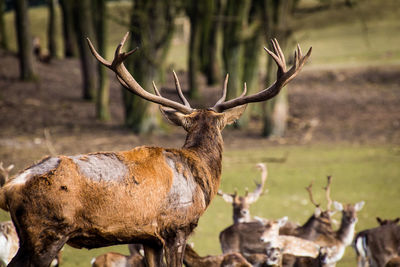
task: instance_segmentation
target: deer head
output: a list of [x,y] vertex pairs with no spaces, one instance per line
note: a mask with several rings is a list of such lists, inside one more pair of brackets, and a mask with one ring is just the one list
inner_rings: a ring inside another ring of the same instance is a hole
[[261,183],[256,183],[256,189],[252,193],[248,193],[247,187],[246,192],[244,196],[238,196],[236,189],[233,194],[229,194],[225,193],[221,190],[218,191],[218,195],[222,196],[222,197],[227,203],[231,203],[233,208],[233,219],[234,223],[238,223],[249,222],[251,221],[250,210],[250,205],[256,202],[263,193],[263,188],[267,179],[268,174],[266,165],[263,163],[259,163],[255,166],[261,170]]
[[380,217],[376,217],[376,219],[380,226],[385,225],[394,224],[398,224],[398,223],[400,220],[400,218],[399,217],[391,220],[392,219],[381,219]]
[[90,48],[93,54],[99,62],[116,73],[118,79],[125,88],[135,94],[149,101],[160,105],[162,112],[167,119],[173,123],[184,128],[188,133],[200,131],[199,121],[206,120],[208,125],[213,124],[220,132],[228,124],[232,123],[239,118],[244,111],[248,103],[265,101],[277,95],[283,87],[297,75],[311,54],[311,47],[304,57],[298,45],[294,57],[294,66],[287,71],[284,55],[276,39],[272,40],[273,52],[265,48],[265,50],[275,61],[278,66],[277,79],[271,86],[255,94],[245,96],[247,89],[245,84],[243,93],[238,97],[225,102],[228,79],[228,74],[225,78],[222,96],[213,107],[203,110],[193,109],[182,93],[178,78],[174,72],[174,76],[177,92],[183,104],[162,97],[154,83],[153,88],[156,94],[151,94],[140,86],[128,71],[123,63],[129,55],[134,53],[136,49],[126,52],[120,52],[128,36],[128,32],[116,49],[114,58],[112,62],[107,61],[98,54],[88,38],[87,40]]

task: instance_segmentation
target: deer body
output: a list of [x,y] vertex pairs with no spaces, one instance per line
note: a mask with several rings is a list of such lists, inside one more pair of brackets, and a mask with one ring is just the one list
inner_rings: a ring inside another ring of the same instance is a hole
[[203,257],[198,255],[191,246],[186,246],[185,250],[184,261],[186,267],[250,267],[252,266],[241,254],[237,253],[229,253],[221,255],[208,255]]
[[[222,138],[216,127],[209,125],[210,117],[201,124],[189,134],[183,149],[166,149],[154,147],[139,147],[129,151],[90,154],[70,157],[64,156],[48,158],[22,172],[3,187],[0,204],[3,209],[10,210],[11,215],[19,227],[30,230],[30,242],[40,249],[45,245],[35,238],[48,231],[61,244],[65,243],[78,248],[92,248],[117,244],[141,242],[140,243],[159,242],[165,245],[173,234],[182,230],[186,236],[196,226],[199,218],[206,208],[217,191],[221,174]],[[195,120],[204,119],[210,111],[199,111]],[[24,208],[22,203],[28,198],[34,205]],[[43,219],[43,206],[47,207],[48,215]],[[17,210],[23,213],[23,217],[16,214]],[[38,227],[30,228],[31,223]],[[64,224],[60,230],[60,221]],[[208,142],[204,142],[203,138],[207,138]]]
[[358,256],[358,266],[367,267],[365,266],[376,267],[385,266],[391,259],[396,257],[400,257],[400,225],[397,225],[397,223],[389,223],[378,227],[362,231],[363,232],[358,233],[354,241],[354,247]]
[[93,267],[145,267],[144,257],[141,255],[131,255],[127,256],[119,253],[114,252],[110,252],[99,256],[93,259],[91,263]]

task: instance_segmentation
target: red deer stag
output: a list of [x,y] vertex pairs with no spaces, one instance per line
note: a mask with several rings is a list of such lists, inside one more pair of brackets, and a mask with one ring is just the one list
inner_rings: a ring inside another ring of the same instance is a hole
[[266,165],[262,163],[259,163],[255,166],[261,170],[261,183],[259,184],[256,183],[256,188],[253,192],[249,194],[247,190],[245,196],[238,196],[236,190],[234,194],[229,194],[225,193],[220,190],[218,191],[218,195],[222,196],[222,197],[227,203],[231,203],[233,208],[233,218],[234,224],[238,223],[249,222],[251,221],[250,210],[250,205],[256,202],[260,196],[263,192],[263,188],[265,184],[268,175]]
[[377,227],[359,232],[355,237],[353,246],[356,252],[358,265],[360,267],[379,267],[384,266],[393,258],[400,257],[400,226],[397,219],[393,220],[377,220],[381,223],[385,223]]
[[297,75],[311,54],[311,48],[304,57],[299,46],[295,52],[294,66],[287,70],[284,56],[276,40],[272,41],[274,53],[265,49],[278,65],[277,78],[273,85],[257,93],[246,96],[245,92],[239,97],[225,101],[227,82],[226,77],[222,97],[213,107],[206,109],[193,109],[183,96],[178,79],[174,74],[178,94],[183,104],[162,97],[153,83],[155,94],[151,94],[140,86],[123,65],[124,60],[136,50],[120,52],[129,34],[126,34],[117,48],[112,62],[107,61],[99,55],[89,40],[90,49],[98,61],[115,72],[121,84],[133,93],[151,102],[158,103],[164,116],[173,123],[184,128],[188,133],[182,149],[141,146],[128,151],[91,153],[86,155],[49,157],[28,168],[4,185],[0,192],[0,207],[10,212],[20,239],[20,249],[9,266],[48,266],[61,247],[66,243],[76,248],[93,248],[118,244],[139,243],[144,245],[147,266],[161,266],[164,252],[167,266],[173,267],[182,265],[186,241],[218,190],[221,176],[223,142],[221,133],[224,127],[238,119],[248,103],[265,101],[277,95],[284,86]]

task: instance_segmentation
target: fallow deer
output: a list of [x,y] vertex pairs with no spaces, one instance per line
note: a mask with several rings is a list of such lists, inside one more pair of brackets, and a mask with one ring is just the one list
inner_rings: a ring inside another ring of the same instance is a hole
[[[346,247],[351,244],[354,236],[355,226],[357,222],[357,212],[361,210],[364,205],[364,200],[355,204],[348,204],[344,206],[341,203],[331,200],[330,196],[331,176],[328,176],[327,186],[325,188],[327,201],[328,200],[326,213],[329,220],[329,227],[324,227],[316,236],[315,234],[311,240],[310,236],[302,237],[313,241],[321,247],[326,247],[326,252],[323,260],[324,266],[335,266],[336,262],[342,258]],[[335,209],[342,212],[341,224],[339,228],[336,232],[332,232],[330,224],[331,206],[332,202],[335,208]],[[311,188],[312,184],[307,188],[312,203],[318,207],[320,206],[313,200]]]
[[397,219],[395,219],[377,227],[359,232],[355,237],[353,247],[355,249],[357,256],[357,262],[359,267],[379,267],[384,266],[393,258],[400,257],[400,225],[397,224]]
[[129,34],[126,34],[117,48],[112,62],[107,61],[99,55],[88,39],[90,49],[98,61],[116,73],[118,79],[125,88],[148,101],[159,104],[162,112],[169,121],[184,128],[187,132],[186,141],[181,149],[141,146],[128,151],[112,152],[99,152],[84,155],[49,157],[29,167],[5,184],[0,191],[0,207],[10,213],[20,239],[20,248],[9,266],[48,266],[61,247],[66,243],[76,248],[93,248],[118,244],[139,243],[144,245],[147,266],[158,266],[162,264],[164,249],[166,264],[170,267],[181,266],[187,238],[196,226],[200,217],[204,212],[218,191],[221,175],[223,142],[221,133],[225,126],[237,120],[244,111],[248,103],[265,101],[277,95],[283,87],[297,75],[311,54],[311,48],[304,57],[298,45],[295,54],[293,67],[287,70],[284,56],[276,39],[272,41],[274,53],[264,48],[278,66],[277,79],[270,87],[251,95],[246,95],[246,85],[242,96],[225,101],[228,76],[225,80],[222,97],[213,107],[206,109],[193,109],[184,97],[177,76],[174,76],[179,97],[184,104],[162,97],[153,82],[155,94],[151,94],[139,85],[124,66],[123,61],[136,50],[120,52]]
[[266,165],[263,163],[259,163],[255,166],[261,170],[261,184],[256,183],[256,188],[251,194],[246,190],[245,196],[238,196],[236,191],[232,194],[225,193],[221,190],[218,191],[218,195],[222,196],[223,199],[228,203],[232,204],[233,210],[233,220],[235,224],[238,223],[249,222],[252,220],[250,214],[250,205],[254,203],[258,200],[260,196],[263,192],[263,188],[265,184],[268,174]]
[[303,225],[299,226],[293,228],[288,224],[280,229],[280,235],[290,235],[298,237],[312,241],[316,240],[319,236],[333,233],[333,230],[331,222],[331,217],[334,213],[331,209],[332,201],[330,196],[331,176],[328,176],[327,181],[327,185],[325,188],[326,194],[325,194],[327,201],[327,206],[326,211],[322,209],[320,204],[316,203],[313,197],[312,190],[313,182],[306,188],[311,202],[316,208],[313,214]]
[[270,243],[274,241],[276,240],[272,238],[271,242],[267,244],[262,239],[263,235],[266,239],[269,233],[272,236],[276,236],[279,232],[279,228],[287,222],[287,217],[284,217],[278,220],[272,221],[256,217],[257,220],[246,223],[242,223],[234,224],[228,227],[221,232],[219,236],[221,248],[223,253],[227,253],[238,252],[242,254],[248,254],[265,253],[266,247],[277,247]]
[[328,247],[330,250],[329,254],[325,257],[324,262],[327,266],[331,267],[335,266],[338,261],[344,256],[345,248],[351,244],[354,237],[355,229],[356,224],[358,220],[357,217],[357,213],[362,209],[364,205],[364,201],[359,202],[355,204],[348,204],[344,206],[340,203],[335,201],[333,203],[336,209],[342,212],[342,217],[340,226],[338,230],[333,234],[322,235],[314,241],[322,247]]
[[400,220],[400,218],[398,217],[394,219],[382,219],[379,217],[376,218],[376,219],[380,226],[390,224],[398,224],[398,223]]
[[145,267],[145,261],[143,256],[139,254],[136,254],[127,256],[119,253],[113,252],[110,252],[103,254],[91,260],[92,267]]
[[239,253],[230,253],[219,255],[215,255],[199,256],[190,245],[187,245],[185,249],[184,259],[184,263],[186,267],[251,267],[252,265]]

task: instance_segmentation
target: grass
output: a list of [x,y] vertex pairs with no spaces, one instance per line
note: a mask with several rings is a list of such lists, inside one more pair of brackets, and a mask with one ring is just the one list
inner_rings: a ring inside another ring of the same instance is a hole
[[[336,144],[321,144],[308,146],[276,146],[254,149],[227,150],[224,155],[221,189],[226,192],[233,192],[234,188],[238,188],[239,194],[243,194],[245,186],[252,190],[254,186],[254,180],[258,180],[260,176],[259,172],[255,169],[255,164],[271,157],[279,158],[288,152],[288,160],[284,163],[268,163],[269,176],[266,185],[268,193],[263,196],[251,208],[251,214],[271,219],[289,216],[290,220],[302,223],[314,212],[314,206],[309,202],[307,192],[303,189],[314,179],[314,196],[316,201],[326,205],[325,197],[322,188],[326,183],[326,175],[332,175],[332,199],[344,203],[354,203],[363,200],[367,203],[359,213],[359,220],[356,229],[360,230],[376,226],[375,217],[392,218],[399,216],[400,210],[400,200],[397,195],[400,190],[400,173],[400,147]],[[195,243],[196,250],[202,255],[220,253],[218,237],[219,232],[232,223],[232,207],[217,196],[200,221],[190,241]],[[79,250],[66,246],[63,257],[64,262],[63,266],[88,266],[91,258],[109,251],[115,251],[128,254],[127,246],[119,246],[90,250],[83,249]],[[355,266],[355,256],[352,248],[347,248],[345,256],[337,267]],[[7,213],[1,212],[1,219],[7,219]],[[333,218],[340,222],[340,215],[336,214]]]

